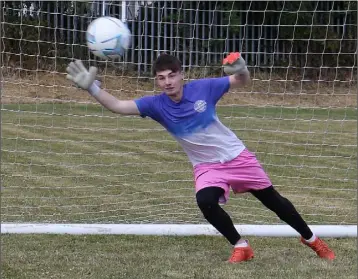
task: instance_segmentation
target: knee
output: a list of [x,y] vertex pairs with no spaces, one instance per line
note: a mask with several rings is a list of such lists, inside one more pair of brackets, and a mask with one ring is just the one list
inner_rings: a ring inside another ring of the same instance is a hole
[[275,190],[273,190],[273,195],[272,202],[273,200],[273,205],[277,206],[279,208],[284,208],[286,209],[292,205],[290,201],[285,197],[280,194],[280,193]]
[[282,196],[277,192],[274,198],[270,201],[267,207],[277,214],[280,218],[283,217],[291,216],[294,212],[295,211],[293,206],[291,202],[286,198]]
[[196,198],[198,206],[205,216],[214,212],[220,208],[219,203],[219,197],[223,195],[225,191],[221,188],[217,187],[209,187],[201,190],[196,194]]
[[198,195],[196,197],[198,207],[199,207],[201,211],[205,214],[210,212],[214,210],[215,210],[216,207],[218,207],[218,202],[214,200],[204,196]]
[[282,214],[282,209],[286,210],[291,207],[291,203],[288,199],[284,197],[271,186],[272,187],[253,193],[255,196],[257,198],[268,208],[276,213],[281,212]]

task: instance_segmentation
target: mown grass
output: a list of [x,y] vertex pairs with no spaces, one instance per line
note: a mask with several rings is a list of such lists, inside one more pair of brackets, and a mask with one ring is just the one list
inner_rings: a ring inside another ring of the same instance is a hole
[[2,278],[21,279],[48,279],[52,278],[103,279],[115,278],[152,279],[172,278],[223,279],[248,278],[257,279],[279,278],[312,279],[351,279],[356,278],[357,266],[356,239],[331,239],[327,240],[330,246],[336,251],[337,259],[333,262],[327,262],[319,258],[309,249],[300,244],[297,239],[287,238],[249,238],[255,252],[255,257],[252,261],[233,265],[226,262],[232,250],[222,237],[199,236],[194,237],[110,236],[28,235],[2,235],[2,249],[3,255],[1,272]]

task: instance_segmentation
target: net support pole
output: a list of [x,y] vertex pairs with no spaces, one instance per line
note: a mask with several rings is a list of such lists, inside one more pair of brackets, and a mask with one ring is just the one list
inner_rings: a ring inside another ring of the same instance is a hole
[[103,0],[102,3],[102,16],[106,16],[106,0]]
[[126,18],[126,1],[122,1],[121,12],[121,21],[125,23],[127,19]]

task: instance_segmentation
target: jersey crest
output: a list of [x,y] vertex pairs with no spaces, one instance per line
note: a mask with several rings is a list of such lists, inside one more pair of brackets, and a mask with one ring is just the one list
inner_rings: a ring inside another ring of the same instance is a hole
[[200,113],[205,111],[207,107],[207,105],[206,101],[202,100],[199,100],[194,103],[194,107],[195,111],[199,112]]

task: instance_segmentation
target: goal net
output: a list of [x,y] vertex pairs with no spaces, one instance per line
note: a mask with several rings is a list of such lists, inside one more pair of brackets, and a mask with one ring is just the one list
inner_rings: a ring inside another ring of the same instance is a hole
[[[1,1],[1,71],[2,75],[1,132],[1,206],[2,232],[104,233],[217,234],[203,217],[196,204],[192,168],[181,148],[161,126],[150,119],[115,115],[102,107],[85,92],[74,87],[65,77],[65,66],[74,59],[82,59],[87,66],[97,65],[103,88],[122,100],[160,93],[150,72],[152,62],[162,51],[178,56],[184,65],[185,81],[200,78],[223,75],[221,61],[228,52],[240,51],[248,64],[252,79],[251,84],[226,94],[217,107],[218,117],[255,153],[280,193],[292,201],[307,222],[322,235],[356,236],[357,133],[356,110],[357,82],[357,1],[107,1],[94,2],[86,1]],[[96,59],[86,48],[85,31],[91,21],[103,15],[115,16],[126,22],[132,33],[132,47],[123,58],[109,62]],[[249,194],[232,195],[225,206],[241,233],[264,235],[296,234]]]

